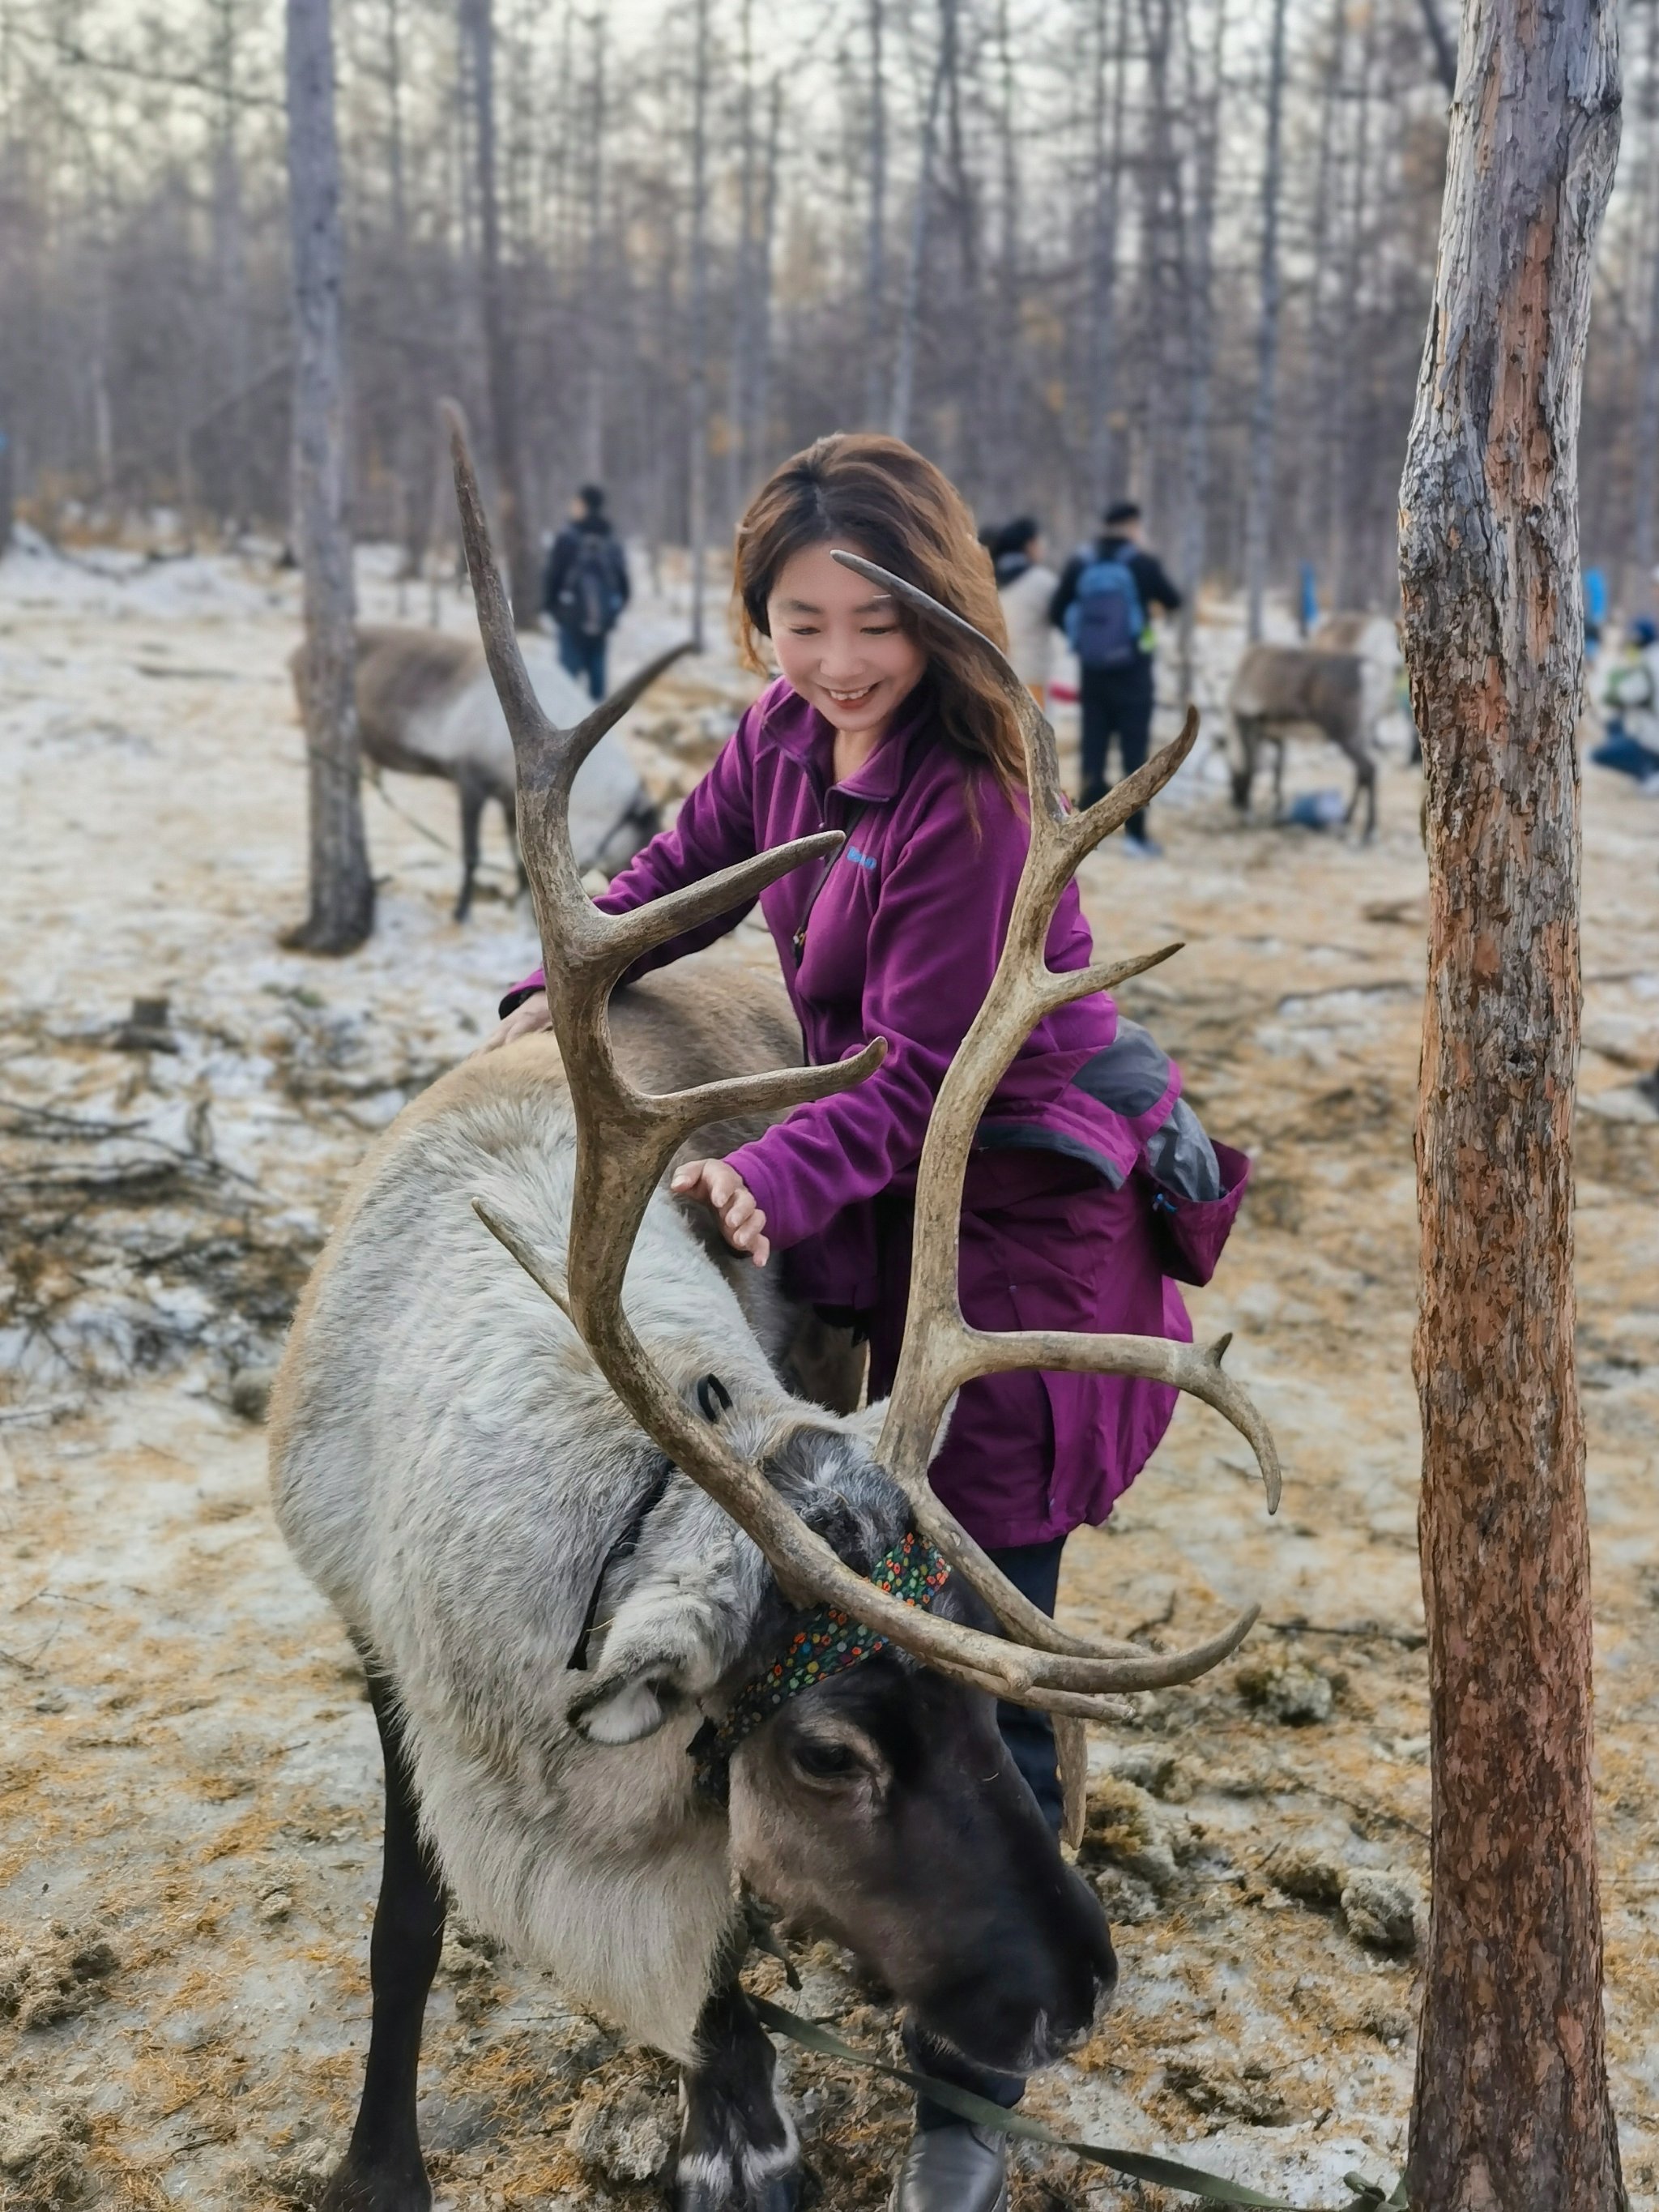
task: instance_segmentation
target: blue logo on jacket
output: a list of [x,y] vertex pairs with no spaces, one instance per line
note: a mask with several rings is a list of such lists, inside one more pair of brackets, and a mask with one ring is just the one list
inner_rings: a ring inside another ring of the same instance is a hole
[[849,843],[846,848],[842,857],[847,860],[854,863],[867,870],[873,870],[878,864],[872,856],[868,855],[855,846]]

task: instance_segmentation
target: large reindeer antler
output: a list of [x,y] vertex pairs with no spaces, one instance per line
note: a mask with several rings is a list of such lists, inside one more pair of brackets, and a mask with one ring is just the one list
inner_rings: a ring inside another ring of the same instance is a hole
[[[676,654],[663,655],[571,731],[558,731],[543,714],[521,659],[457,407],[447,405],[463,536],[485,651],[515,747],[520,834],[544,948],[550,1013],[576,1117],[577,1158],[566,1276],[561,1285],[509,1226],[479,1204],[483,1222],[572,1320],[617,1395],[663,1451],[756,1541],[792,1599],[842,1609],[932,1668],[996,1695],[1077,1717],[1113,1717],[1109,1693],[1164,1686],[1195,1678],[1234,1650],[1255,1615],[1252,1610],[1211,1642],[1179,1653],[1038,1648],[1035,1637],[1013,1644],[908,1606],[856,1574],[786,1505],[757,1468],[736,1457],[712,1425],[694,1417],[651,1360],[627,1319],[622,1298],[626,1265],[645,1208],[678,1145],[693,1130],[720,1117],[825,1097],[860,1080],[881,1063],[883,1042],[832,1067],[777,1071],[654,1097],[637,1091],[621,1076],[610,1030],[607,1001],[621,976],[646,952],[697,923],[732,909],[799,864],[839,848],[836,832],[775,848],[621,917],[600,914],[580,887],[568,835],[568,794],[580,762]],[[1026,1364],[1051,1364],[1046,1338]]]
[[[1280,1470],[1272,1435],[1248,1395],[1221,1371],[1228,1335],[1206,1350],[1159,1338],[1048,1331],[982,1332],[967,1324],[960,1307],[958,1280],[961,1200],[967,1162],[980,1118],[1005,1070],[1036,1022],[1073,1000],[1114,987],[1173,956],[1179,944],[1125,960],[1059,974],[1048,969],[1044,949],[1058,900],[1084,858],[1160,791],[1192,750],[1200,721],[1190,706],[1177,738],[1091,807],[1073,814],[1063,793],[1053,730],[1028,687],[990,639],[903,579],[843,550],[832,556],[930,620],[970,641],[995,672],[1022,732],[1031,837],[999,964],[985,1000],[941,1083],[919,1163],[907,1327],[878,1455],[909,1496],[917,1527],[981,1596],[1009,1634],[1046,1650],[1083,1656],[1091,1648],[1060,1628],[1003,1575],[932,1489],[927,1475],[939,1421],[952,1394],[976,1376],[1019,1368],[1103,1372],[1162,1382],[1198,1396],[1225,1416],[1249,1442],[1261,1469],[1270,1513],[1280,1502]],[[1080,1840],[1087,1761],[1079,1720],[1058,1723],[1067,1841]],[[1228,1633],[1239,1641],[1256,1616],[1251,1607]]]
[[1247,1395],[1221,1371],[1228,1336],[1206,1350],[1161,1338],[1055,1332],[981,1332],[964,1322],[958,1297],[959,1222],[964,1171],[980,1118],[1002,1075],[1036,1023],[1066,1003],[1115,986],[1172,956],[1181,946],[1058,975],[1046,968],[1045,946],[1058,899],[1083,859],[1161,790],[1190,752],[1199,729],[1197,710],[1189,708],[1179,737],[1091,807],[1072,813],[1063,793],[1053,731],[1029,689],[989,639],[915,586],[864,558],[837,550],[832,556],[933,622],[971,641],[996,672],[1023,733],[1031,840],[998,968],[984,1002],[945,1077],[930,1121],[918,1172],[908,1322],[878,1455],[910,1496],[920,1529],[973,1584],[1010,1631],[1054,1650],[1083,1650],[1006,1579],[932,1491],[927,1472],[939,1423],[951,1394],[976,1376],[1019,1368],[1102,1372],[1162,1382],[1199,1397],[1222,1413],[1249,1441],[1260,1465],[1270,1512],[1280,1501],[1280,1469],[1270,1431]]

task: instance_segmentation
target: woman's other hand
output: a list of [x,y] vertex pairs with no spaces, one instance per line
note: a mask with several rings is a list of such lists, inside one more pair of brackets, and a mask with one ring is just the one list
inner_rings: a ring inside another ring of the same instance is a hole
[[532,993],[515,1007],[485,1039],[471,1056],[476,1057],[503,1047],[522,1036],[550,1029],[550,1022],[549,1002],[545,989]]
[[724,1240],[735,1250],[749,1256],[757,1266],[766,1265],[771,1247],[764,1232],[766,1218],[740,1176],[722,1159],[715,1158],[685,1163],[673,1176],[670,1188],[676,1196],[707,1205],[714,1212]]

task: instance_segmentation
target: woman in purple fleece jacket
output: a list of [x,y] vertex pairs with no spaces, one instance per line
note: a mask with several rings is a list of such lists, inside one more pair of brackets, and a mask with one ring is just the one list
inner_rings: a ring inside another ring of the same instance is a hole
[[[841,546],[908,578],[1000,643],[1005,631],[991,570],[963,501],[930,462],[890,438],[827,437],[785,465],[757,496],[738,532],[737,581],[747,647],[769,639],[781,674],[752,706],[678,817],[614,881],[600,906],[623,912],[782,842],[830,827],[848,839],[831,863],[788,874],[760,896],[811,1064],[827,1064],[884,1037],[884,1063],[856,1089],[798,1108],[751,1145],[681,1170],[674,1189],[714,1208],[728,1243],[762,1265],[776,1250],[798,1295],[863,1321],[871,1334],[871,1395],[890,1386],[904,1322],[915,1174],[939,1081],[986,994],[999,957],[1029,841],[1019,738],[1000,692],[970,647],[923,635],[890,599],[830,557]],[[1242,1196],[1248,1162],[1208,1139],[1180,1097],[1179,1071],[1101,994],[1045,1017],[1005,1074],[982,1121],[965,1182],[960,1279],[965,1316],[981,1327],[1192,1334],[1175,1279],[1207,1281]],[[964,1387],[932,1477],[936,1490],[1013,1582],[1052,1612],[1064,1539],[1079,1523],[1103,1522],[1168,1426],[1176,1393],[1146,1381],[1091,1375],[1010,1373]],[[1016,1760],[1056,1826],[1060,1806],[1052,1731],[1043,1714],[1005,1706],[1002,1724]],[[1093,957],[1075,884],[1062,896],[1047,943],[1050,968],[1074,970]],[[540,971],[504,1000],[498,1042],[546,1023]],[[667,963],[736,926],[737,910],[664,946],[647,964]]]
[[[795,870],[761,896],[811,1064],[846,1058],[878,1036],[889,1045],[883,1066],[856,1089],[805,1105],[731,1157],[682,1168],[673,1188],[715,1208],[727,1242],[760,1263],[781,1252],[792,1290],[820,1305],[860,1316],[872,1338],[871,1395],[890,1386],[902,1333],[915,1175],[938,1085],[992,981],[1028,845],[1018,738],[1000,695],[968,648],[923,640],[888,598],[829,557],[841,545],[908,576],[1000,642],[1004,633],[994,580],[964,504],[934,466],[897,440],[847,435],[824,439],[784,465],[755,500],[738,533],[738,586],[747,644],[768,639],[782,673],[750,708],[677,819],[615,878],[600,907],[624,912],[769,847],[830,827],[848,842],[826,868]],[[983,1118],[965,1183],[961,1272],[963,1311],[976,1326],[1192,1334],[1176,1280],[1207,1281],[1241,1199],[1249,1163],[1209,1139],[1180,1098],[1180,1072],[1103,994],[1061,1008],[1040,1022],[1004,1077]],[[1177,1395],[1165,1385],[1104,1376],[1020,1373],[988,1376],[965,1387],[931,1479],[970,1533],[1052,1608],[1063,1539],[1081,1522],[1102,1522],[1163,1436]],[[1077,969],[1094,956],[1074,884],[1063,893],[1047,943],[1050,969]],[[494,1044],[547,1023],[540,970],[507,995]],[[1038,1740],[1037,1796],[1059,1816],[1050,1734],[1042,1715],[1021,1712],[1018,1733]],[[661,947],[647,965],[670,963],[736,926],[738,910]]]

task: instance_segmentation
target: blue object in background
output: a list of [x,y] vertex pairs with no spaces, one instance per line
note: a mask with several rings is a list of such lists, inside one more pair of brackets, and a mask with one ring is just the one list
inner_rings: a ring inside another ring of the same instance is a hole
[[1605,574],[1598,568],[1590,568],[1583,573],[1583,602],[1586,659],[1593,659],[1602,639],[1607,615],[1608,596]]
[[1311,562],[1304,560],[1300,566],[1300,592],[1299,620],[1301,634],[1304,636],[1310,634],[1318,618],[1318,604],[1315,569]]

